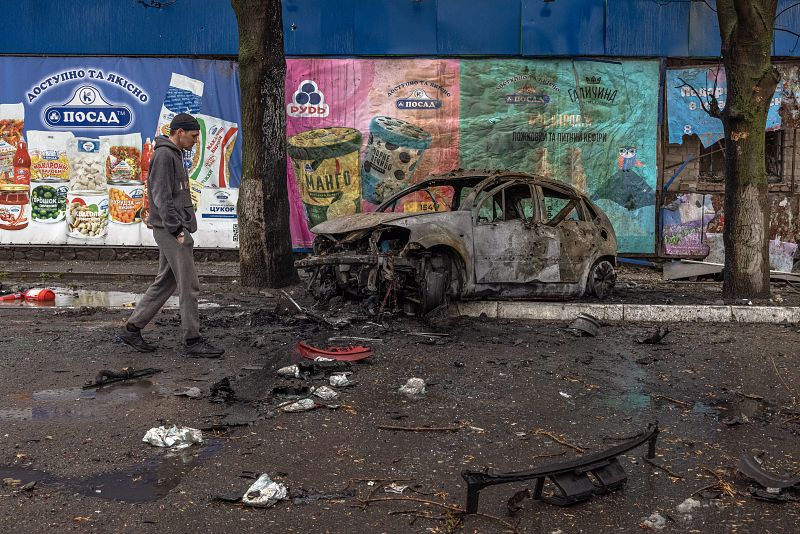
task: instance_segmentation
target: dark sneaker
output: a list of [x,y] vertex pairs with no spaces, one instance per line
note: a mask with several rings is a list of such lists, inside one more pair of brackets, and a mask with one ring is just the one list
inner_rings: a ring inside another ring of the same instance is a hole
[[224,354],[225,350],[214,346],[204,339],[203,339],[191,344],[184,344],[183,346],[182,355],[186,357],[199,358],[216,358],[220,357]]
[[156,350],[156,346],[151,345],[144,340],[140,331],[136,332],[132,332],[124,328],[117,334],[117,340],[128,345],[136,350],[140,352],[147,353],[153,352]]

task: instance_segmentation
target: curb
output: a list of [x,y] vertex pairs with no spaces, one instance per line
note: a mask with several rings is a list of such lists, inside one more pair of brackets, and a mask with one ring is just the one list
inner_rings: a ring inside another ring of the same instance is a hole
[[[151,281],[156,277],[156,272],[148,273],[125,273],[103,272],[75,272],[53,271],[16,271],[4,273],[3,278],[17,282],[51,282],[61,281],[68,282],[72,281],[81,282],[136,281]],[[212,283],[223,283],[237,281],[239,275],[208,274],[198,273],[198,277],[201,282]]]
[[602,321],[623,322],[681,322],[793,324],[800,323],[800,307],[703,305],[663,305],[564,303],[532,302],[477,301],[456,303],[454,315],[473,317],[478,317],[482,314],[489,318],[546,321],[571,321],[580,313],[590,314]]

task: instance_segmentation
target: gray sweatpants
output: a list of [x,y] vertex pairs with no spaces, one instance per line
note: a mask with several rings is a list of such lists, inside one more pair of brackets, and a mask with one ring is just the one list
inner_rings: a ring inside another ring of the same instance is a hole
[[189,233],[185,231],[185,242],[181,244],[163,228],[153,228],[153,234],[159,249],[159,268],[157,276],[135,308],[127,323],[139,328],[145,327],[157,313],[177,288],[179,292],[179,303],[184,339],[200,338],[198,305],[199,283],[193,260],[193,239]]

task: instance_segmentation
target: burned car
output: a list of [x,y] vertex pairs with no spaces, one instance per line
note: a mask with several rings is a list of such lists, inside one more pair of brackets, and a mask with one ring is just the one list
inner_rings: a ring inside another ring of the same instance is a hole
[[398,193],[379,206],[375,212],[350,215],[323,222],[310,230],[316,235],[312,255],[296,262],[296,266],[309,272],[309,288],[317,299],[325,301],[336,295],[370,300],[381,309],[398,306],[408,313],[426,313],[451,300],[488,298],[561,299],[588,295],[602,299],[610,294],[616,279],[616,236],[609,219],[591,200],[571,186],[544,178],[508,171],[459,171],[430,177]]

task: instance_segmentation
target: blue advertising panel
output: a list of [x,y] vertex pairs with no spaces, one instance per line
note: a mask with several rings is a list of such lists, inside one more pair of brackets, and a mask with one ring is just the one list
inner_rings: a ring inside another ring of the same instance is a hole
[[[723,109],[727,96],[727,84],[724,68],[713,66],[705,68],[668,69],[666,77],[666,89],[668,112],[669,144],[681,144],[684,135],[697,135],[704,146],[708,147],[724,137],[723,125],[720,120],[709,115],[703,108],[703,104],[708,104],[714,94]],[[781,85],[778,84],[769,108],[765,130],[774,130],[781,127],[781,119],[779,112],[781,105]]]
[[[201,224],[196,241],[201,246],[236,247],[235,204],[241,177],[241,146],[238,136],[240,117],[238,64],[234,61],[168,58],[54,57],[6,57],[0,57],[0,200],[2,216],[15,222],[0,223],[0,243],[152,245],[152,235],[142,223],[148,211],[144,186],[155,137],[167,133],[169,121],[178,112],[195,114],[201,126],[201,134],[195,147],[186,153],[185,164],[190,176],[194,203]],[[23,139],[31,161],[29,178],[21,179],[14,174],[12,160]],[[72,206],[94,206],[94,216],[82,219],[78,211],[70,213]],[[19,185],[29,185],[29,191],[21,191]]]

